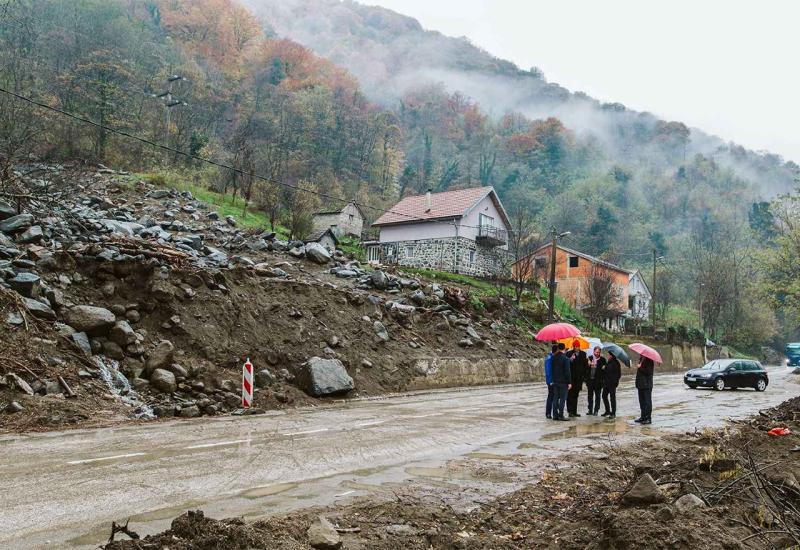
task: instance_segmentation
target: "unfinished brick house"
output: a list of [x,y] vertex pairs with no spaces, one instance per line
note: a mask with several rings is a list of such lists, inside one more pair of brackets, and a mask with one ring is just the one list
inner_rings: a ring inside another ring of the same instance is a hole
[[[624,331],[626,319],[646,320],[649,315],[652,295],[640,271],[625,269],[599,258],[562,246],[556,246],[556,293],[572,307],[580,311],[601,310],[602,318],[598,320],[605,329],[614,332]],[[532,261],[521,261],[514,265],[515,270],[524,269],[530,272],[524,278],[536,279],[546,286],[550,273],[551,244],[545,244],[532,253]]]

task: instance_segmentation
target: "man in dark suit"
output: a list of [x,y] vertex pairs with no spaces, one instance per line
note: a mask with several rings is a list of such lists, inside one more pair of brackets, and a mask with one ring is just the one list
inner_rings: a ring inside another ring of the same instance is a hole
[[552,385],[554,390],[555,397],[552,416],[554,420],[568,420],[564,415],[564,408],[568,392],[571,386],[570,360],[564,355],[565,345],[561,342],[556,352],[552,357],[551,368]]
[[588,358],[585,352],[580,349],[580,343],[577,339],[573,341],[573,348],[569,353],[569,357],[571,364],[571,387],[568,393],[567,400],[567,409],[570,417],[578,417],[581,415],[577,412],[579,395],[583,384],[588,366]]
[[651,424],[652,420],[652,396],[654,368],[654,360],[641,356],[636,374],[635,385],[637,389],[641,413],[640,418],[636,419],[635,422],[645,425]]

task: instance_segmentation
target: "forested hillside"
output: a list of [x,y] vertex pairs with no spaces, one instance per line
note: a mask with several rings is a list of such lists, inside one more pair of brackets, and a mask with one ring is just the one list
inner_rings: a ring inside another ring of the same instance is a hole
[[350,0],[243,0],[277,36],[287,36],[354,73],[368,96],[393,106],[407,93],[430,83],[441,83],[447,92],[458,91],[480,104],[483,111],[497,120],[508,112],[518,112],[532,119],[557,118],[580,136],[592,139],[603,152],[618,161],[660,167],[677,163],[700,153],[746,177],[758,177],[758,184],[769,194],[791,190],[798,168],[795,163],[786,163],[777,155],[753,152],[697,129],[690,129],[679,122],[662,121],[651,114],[632,111],[618,103],[602,103],[579,91],[572,92],[546,79],[538,68],[522,69],[508,61],[496,58],[463,38],[448,37],[434,31],[424,30],[416,20],[379,7],[363,5]]
[[[663,256],[661,303],[702,304],[704,323],[711,334],[734,338],[747,347],[777,334],[776,319],[759,292],[754,261],[757,246],[751,227],[770,223],[758,202],[792,187],[800,169],[774,155],[754,153],[675,123],[596,101],[547,82],[537,70],[526,71],[492,57],[467,42],[424,31],[414,20],[383,10],[335,0],[246,0],[257,9],[261,19],[234,0],[11,0],[0,4],[0,88],[98,123],[92,126],[0,92],[0,155],[4,184],[10,182],[10,166],[32,154],[45,159],[81,158],[139,171],[180,172],[202,185],[239,196],[298,235],[308,228],[308,213],[332,197],[357,198],[373,218],[404,194],[481,185],[495,185],[506,204],[532,217],[540,231],[553,225],[572,232],[568,245],[633,266],[644,266],[654,247]],[[213,166],[180,153],[213,159],[236,170]],[[757,331],[738,336],[744,315]],[[119,136],[114,130],[137,136],[150,143]],[[321,192],[317,195],[297,191],[296,186]]]

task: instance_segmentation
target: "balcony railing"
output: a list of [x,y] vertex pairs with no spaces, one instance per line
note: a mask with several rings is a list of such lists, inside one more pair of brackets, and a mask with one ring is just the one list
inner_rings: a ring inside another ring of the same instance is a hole
[[477,241],[488,246],[503,246],[507,244],[508,235],[507,231],[493,226],[480,226],[477,238]]

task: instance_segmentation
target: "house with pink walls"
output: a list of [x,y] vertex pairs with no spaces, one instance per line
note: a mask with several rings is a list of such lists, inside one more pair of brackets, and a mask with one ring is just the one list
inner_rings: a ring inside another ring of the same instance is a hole
[[481,187],[405,197],[373,223],[371,227],[379,229],[379,238],[375,241],[366,243],[368,260],[373,263],[392,264],[481,276],[499,275],[508,265],[508,239],[511,223],[493,187]]

